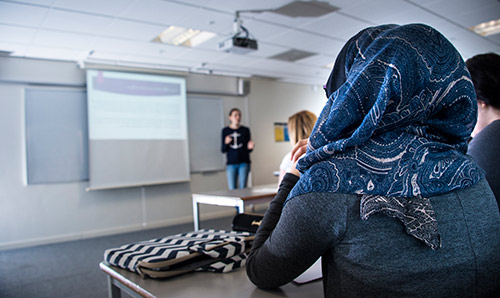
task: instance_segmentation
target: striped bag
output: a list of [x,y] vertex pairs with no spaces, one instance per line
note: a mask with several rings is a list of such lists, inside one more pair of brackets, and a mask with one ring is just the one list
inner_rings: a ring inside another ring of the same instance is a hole
[[106,250],[103,258],[110,264],[139,274],[144,277],[163,278],[194,271],[228,272],[238,268],[244,266],[247,252],[254,237],[252,233],[220,230],[201,230],[193,232],[184,233],[166,237],[124,245],[120,247]]

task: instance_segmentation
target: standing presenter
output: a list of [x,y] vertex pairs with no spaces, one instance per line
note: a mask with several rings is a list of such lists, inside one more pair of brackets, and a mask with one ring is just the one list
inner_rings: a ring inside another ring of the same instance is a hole
[[231,190],[237,188],[237,181],[239,188],[246,188],[247,184],[248,176],[250,169],[250,153],[254,147],[254,143],[251,139],[250,128],[240,125],[241,119],[241,111],[235,107],[229,111],[229,126],[222,129],[222,145],[221,149],[222,153],[227,153],[227,164],[226,169],[228,184],[228,188]]

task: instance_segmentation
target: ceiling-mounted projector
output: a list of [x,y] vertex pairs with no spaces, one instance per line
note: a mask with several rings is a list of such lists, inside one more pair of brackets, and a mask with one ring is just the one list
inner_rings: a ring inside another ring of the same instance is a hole
[[254,51],[258,49],[257,41],[253,39],[246,37],[233,36],[225,40],[221,41],[217,44],[217,49],[223,51],[240,54],[246,54],[250,52]]
[[262,9],[242,10],[236,11],[233,26],[233,35],[230,37],[217,43],[217,49],[219,50],[233,53],[244,54],[257,50],[258,48],[256,40],[251,38],[249,31],[242,25],[242,21],[240,17],[240,13],[253,13],[272,12],[290,17],[318,17],[338,10],[338,8],[331,5],[325,1],[319,1],[314,0],[310,1],[294,1],[276,9]]
[[223,51],[230,52],[228,53],[246,54],[250,52],[258,50],[257,40],[250,38],[250,34],[248,30],[242,25],[242,21],[239,15],[241,11],[236,11],[233,26],[233,35],[230,37],[217,43],[217,49]]

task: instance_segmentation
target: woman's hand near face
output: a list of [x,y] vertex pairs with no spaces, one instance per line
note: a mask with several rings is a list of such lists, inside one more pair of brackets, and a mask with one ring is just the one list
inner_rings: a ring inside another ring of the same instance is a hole
[[307,149],[308,139],[303,139],[299,141],[298,141],[296,145],[294,147],[291,152],[291,159],[295,164],[299,159],[299,158],[303,156],[306,153]]
[[294,163],[292,168],[290,169],[290,173],[299,177],[300,177],[300,173],[296,168],[298,160],[306,153],[307,147],[308,139],[304,139],[297,142],[297,143],[292,150],[291,155],[291,159]]

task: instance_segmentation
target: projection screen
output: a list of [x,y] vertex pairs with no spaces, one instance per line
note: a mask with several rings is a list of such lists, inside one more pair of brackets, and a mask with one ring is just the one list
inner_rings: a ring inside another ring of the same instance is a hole
[[187,131],[186,90],[184,78],[132,73],[96,70],[87,70],[88,121],[89,129],[89,190],[126,187],[187,181],[190,179],[189,168],[189,153]]

